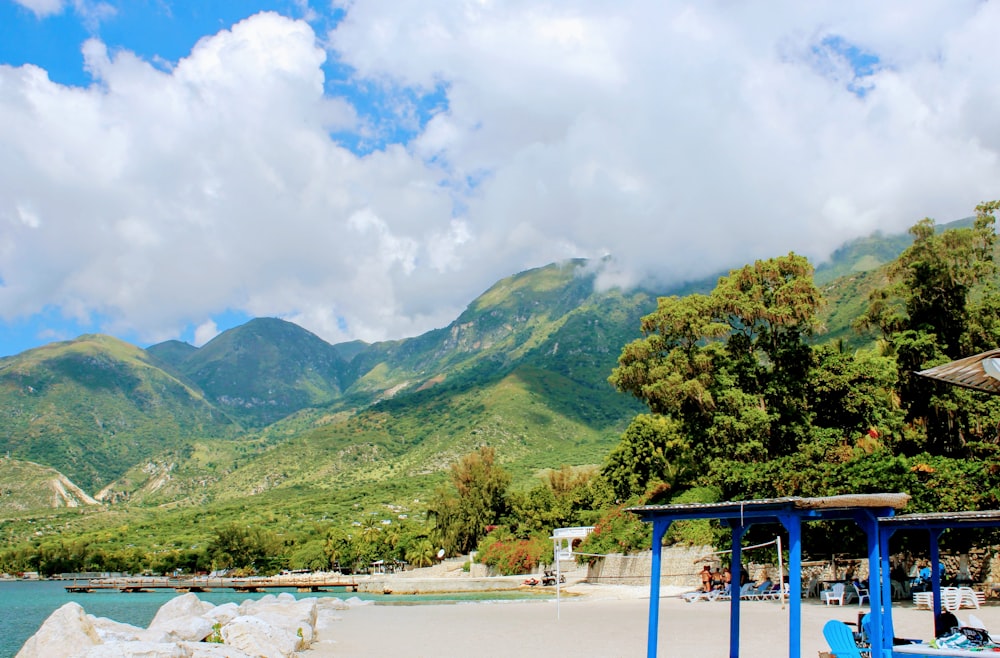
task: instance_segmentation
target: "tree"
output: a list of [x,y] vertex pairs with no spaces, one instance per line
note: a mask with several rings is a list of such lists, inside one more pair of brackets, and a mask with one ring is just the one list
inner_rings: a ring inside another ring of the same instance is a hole
[[619,501],[625,501],[634,496],[645,492],[651,482],[663,482],[673,488],[691,477],[694,460],[690,445],[681,433],[681,424],[670,417],[645,414],[640,414],[632,422],[623,434],[621,440],[608,456],[602,473],[613,489]]
[[[645,402],[654,414],[668,416],[680,425],[670,431],[688,441],[697,461],[705,461],[723,454],[754,461],[795,451],[808,425],[807,382],[813,359],[807,340],[819,326],[816,314],[822,299],[812,280],[812,268],[805,258],[791,253],[783,257],[759,261],[723,276],[711,294],[659,298],[657,310],[642,319],[641,327],[644,337],[625,346],[609,381],[621,391],[628,392]],[[624,446],[619,456],[626,457],[630,450]]]
[[972,227],[938,231],[933,219],[925,218],[909,229],[915,240],[889,268],[890,284],[871,293],[866,314],[859,320],[859,325],[879,328],[894,351],[897,363],[900,397],[908,422],[925,430],[928,448],[937,454],[964,453],[975,419],[971,416],[979,413],[969,394],[916,375],[920,370],[968,355],[973,349],[995,337],[996,319],[993,315],[999,306],[996,295],[977,294],[977,290],[996,275],[993,255],[996,241],[995,214],[1000,207],[1000,201],[989,201],[976,206],[976,217]]
[[507,510],[507,492],[511,479],[510,475],[496,463],[495,449],[484,445],[477,452],[466,455],[451,466],[451,481],[454,488],[454,493],[439,489],[427,514],[435,521],[435,533],[441,540],[446,551],[467,552],[475,547],[479,539],[486,534],[487,526],[498,523]]

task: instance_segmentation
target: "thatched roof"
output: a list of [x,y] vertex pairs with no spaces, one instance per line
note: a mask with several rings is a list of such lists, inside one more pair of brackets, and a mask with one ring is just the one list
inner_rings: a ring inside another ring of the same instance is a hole
[[918,375],[942,381],[963,387],[987,392],[993,394],[1000,394],[1000,349],[996,349],[917,372]]

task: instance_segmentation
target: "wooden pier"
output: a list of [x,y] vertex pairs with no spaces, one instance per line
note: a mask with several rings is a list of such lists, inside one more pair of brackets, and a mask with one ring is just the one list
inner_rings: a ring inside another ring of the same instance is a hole
[[211,591],[217,589],[230,589],[237,592],[252,593],[279,588],[293,588],[300,592],[320,592],[340,588],[354,592],[359,591],[356,579],[338,574],[309,574],[305,575],[239,578],[179,578],[157,577],[100,578],[74,582],[65,586],[66,591],[72,593],[89,593],[106,590],[133,593],[170,589],[180,593]]

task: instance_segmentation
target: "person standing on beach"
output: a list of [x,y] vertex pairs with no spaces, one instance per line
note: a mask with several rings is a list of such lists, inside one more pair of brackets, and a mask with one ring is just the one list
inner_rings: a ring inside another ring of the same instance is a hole
[[702,586],[702,590],[705,592],[710,592],[712,589],[712,576],[711,569],[709,565],[705,565],[701,573],[700,574]]

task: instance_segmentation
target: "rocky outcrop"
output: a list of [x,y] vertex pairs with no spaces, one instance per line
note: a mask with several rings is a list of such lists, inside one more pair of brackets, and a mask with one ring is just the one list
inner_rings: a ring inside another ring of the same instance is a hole
[[202,601],[194,594],[186,594],[172,599],[160,608],[148,628],[141,628],[86,614],[79,604],[71,602],[56,610],[18,652],[16,658],[48,658],[55,656],[70,658],[259,658],[288,658],[309,647],[315,637],[318,628],[324,628],[337,619],[337,611],[368,603],[355,597],[348,600],[309,597],[298,600],[289,593],[245,601],[238,606],[234,602],[218,606]]

